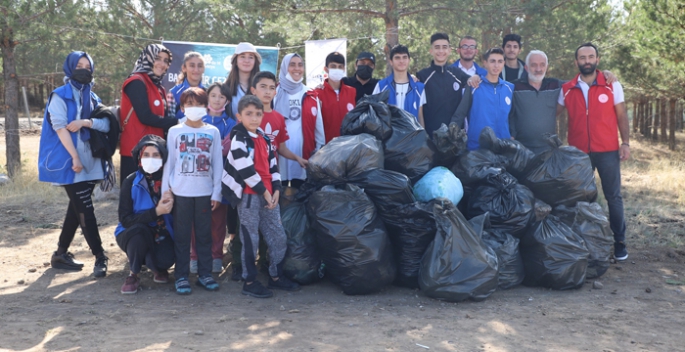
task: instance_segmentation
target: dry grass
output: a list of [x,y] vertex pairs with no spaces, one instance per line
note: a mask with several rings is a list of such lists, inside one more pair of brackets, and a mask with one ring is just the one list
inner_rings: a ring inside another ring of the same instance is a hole
[[[685,246],[685,135],[681,133],[678,136],[678,150],[673,152],[663,145],[635,137],[631,140],[632,158],[622,164],[623,192],[627,228],[627,240],[631,246],[668,246],[676,248]],[[39,136],[22,136],[21,143],[23,169],[22,175],[12,182],[0,187],[0,198],[5,208],[21,209],[25,214],[33,208],[47,203],[64,202],[65,197],[62,189],[37,181],[37,160]],[[0,137],[0,166],[5,164],[5,144],[4,137]],[[600,190],[600,203],[606,208],[606,203]],[[119,160],[113,160],[117,166]],[[2,166],[0,172],[5,172]]]

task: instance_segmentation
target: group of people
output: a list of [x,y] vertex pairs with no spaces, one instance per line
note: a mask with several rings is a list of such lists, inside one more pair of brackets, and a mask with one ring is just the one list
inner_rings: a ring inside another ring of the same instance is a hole
[[[190,274],[197,274],[196,285],[212,292],[220,288],[212,274],[223,272],[224,243],[228,233],[233,281],[244,280],[242,293],[256,297],[271,297],[271,289],[296,290],[300,287],[282,274],[287,238],[280,220],[279,202],[286,191],[294,192],[305,183],[309,156],[338,135],[344,117],[364,96],[389,90],[389,102],[413,115],[430,135],[443,124],[455,123],[467,131],[469,150],[477,149],[480,130],[490,126],[499,138],[513,138],[538,154],[547,148],[543,135],[557,131],[557,115],[565,108],[569,111],[568,142],[588,154],[601,179],[615,241],[615,256],[619,261],[627,258],[622,200],[620,190],[620,162],[629,158],[629,132],[622,87],[610,72],[597,70],[599,51],[591,42],[580,45],[574,55],[580,74],[568,82],[545,77],[548,64],[546,53],[532,49],[523,61],[518,58],[522,45],[520,35],[506,34],[500,47],[491,48],[482,55],[482,66],[477,65],[478,43],[472,36],[462,37],[457,46],[459,60],[449,63],[452,46],[448,34],[436,32],[430,39],[431,65],[413,75],[408,72],[411,56],[407,46],[397,45],[388,53],[392,74],[380,80],[373,78],[376,60],[374,54],[364,51],[357,56],[354,76],[346,77],[346,57],[338,52],[330,53],[325,59],[326,78],[321,86],[311,90],[303,84],[304,58],[294,52],[283,57],[278,75],[260,70],[261,56],[251,43],[240,43],[236,48],[226,82],[203,86],[204,60],[200,52],[185,53],[177,84],[167,93],[160,83],[174,57],[162,44],[150,44],[142,50],[133,70],[123,85],[120,112],[120,178],[119,223],[115,231],[117,245],[127,254],[131,270],[120,291],[125,294],[137,293],[143,264],[152,271],[154,283],[169,283],[169,269],[173,266],[177,294],[191,294]],[[113,171],[102,157],[94,156],[89,142],[93,133],[107,133],[114,122],[92,112],[101,109],[101,100],[92,92],[94,67],[93,59],[83,51],[70,52],[64,64],[65,84],[51,93],[45,112],[39,156],[39,180],[65,187],[69,203],[56,251],[52,254],[51,266],[58,269],[80,270],[84,267],[68,250],[79,226],[95,258],[94,277],[106,276],[108,260],[101,243],[91,195],[97,184]],[[268,265],[268,288],[257,279],[256,257],[265,258],[268,250]]]

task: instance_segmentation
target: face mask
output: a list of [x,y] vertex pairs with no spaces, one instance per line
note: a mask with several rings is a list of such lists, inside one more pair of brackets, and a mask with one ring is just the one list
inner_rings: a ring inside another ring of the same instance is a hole
[[75,69],[72,74],[71,79],[79,83],[84,84],[88,84],[92,82],[93,78],[92,72],[90,70],[86,69]]
[[287,73],[286,78],[289,81],[293,83],[299,84],[300,83],[303,81],[303,77],[300,77],[300,79],[296,81],[297,80],[294,80],[290,74],[291,73]]
[[217,113],[215,114],[221,113],[225,111],[225,106],[224,106],[220,109],[214,109],[210,106],[208,106],[209,111],[213,113]]
[[202,119],[207,113],[207,109],[203,107],[189,107],[184,110],[185,117],[192,121],[198,121]]
[[359,78],[363,80],[367,80],[371,78],[372,76],[373,70],[374,69],[367,65],[359,65],[357,68],[356,74]]
[[329,69],[328,76],[331,80],[335,81],[339,81],[343,78],[345,77],[345,71],[341,69]]
[[144,171],[149,174],[152,174],[161,169],[163,163],[161,158],[154,158],[148,157],[146,158],[142,158],[141,161],[141,165]]

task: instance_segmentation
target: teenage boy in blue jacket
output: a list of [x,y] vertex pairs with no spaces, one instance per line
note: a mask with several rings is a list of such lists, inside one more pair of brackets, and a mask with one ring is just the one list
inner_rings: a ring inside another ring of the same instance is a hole
[[415,82],[408,72],[411,57],[408,49],[405,45],[398,44],[390,50],[390,62],[394,73],[378,82],[373,94],[377,94],[386,90],[390,90],[388,104],[394,105],[410,113],[415,116],[422,127],[425,127],[423,116],[423,107],[426,103],[426,98],[424,90],[424,84],[420,82]]
[[454,114],[451,122],[456,122],[461,128],[466,128],[468,137],[467,146],[468,150],[474,150],[479,148],[478,138],[483,128],[491,127],[498,138],[505,139],[511,138],[508,119],[512,104],[514,85],[498,77],[504,66],[504,51],[500,48],[492,48],[483,55],[484,64],[487,74],[481,77],[482,83],[476,88],[467,88],[457,110]]

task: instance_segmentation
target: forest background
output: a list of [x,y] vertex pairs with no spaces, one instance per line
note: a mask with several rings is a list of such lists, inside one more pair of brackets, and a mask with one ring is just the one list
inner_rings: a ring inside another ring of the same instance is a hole
[[[130,72],[142,46],[162,40],[191,41],[236,44],[244,40],[259,45],[281,46],[280,58],[290,52],[304,53],[303,41],[331,38],[348,38],[348,75],[354,75],[354,59],[360,51],[373,51],[378,58],[375,76],[382,77],[387,67],[383,59],[389,48],[398,43],[408,45],[412,54],[411,73],[430,65],[429,38],[433,32],[447,32],[456,48],[460,37],[468,34],[477,38],[480,52],[501,44],[501,38],[508,33],[519,33],[523,38],[522,60],[531,49],[544,50],[550,58],[548,76],[569,79],[578,73],[573,61],[574,50],[580,43],[591,41],[599,46],[602,61],[599,67],[616,73],[626,90],[633,132],[676,149],[676,132],[683,129],[683,99],[685,92],[685,3],[677,0],[479,0],[472,1],[440,0],[344,0],[338,1],[308,0],[45,0],[0,0],[0,43],[2,67],[0,86],[0,115],[4,115],[7,165],[0,166],[0,171],[12,176],[21,169],[18,116],[24,115],[20,87],[26,87],[30,107],[43,110],[49,92],[62,83],[62,61],[71,50],[85,50],[94,58],[96,83],[94,90],[108,105],[119,99],[121,85]],[[560,120],[560,135],[565,135],[565,121]],[[455,60],[459,57],[455,52],[450,59]]]

